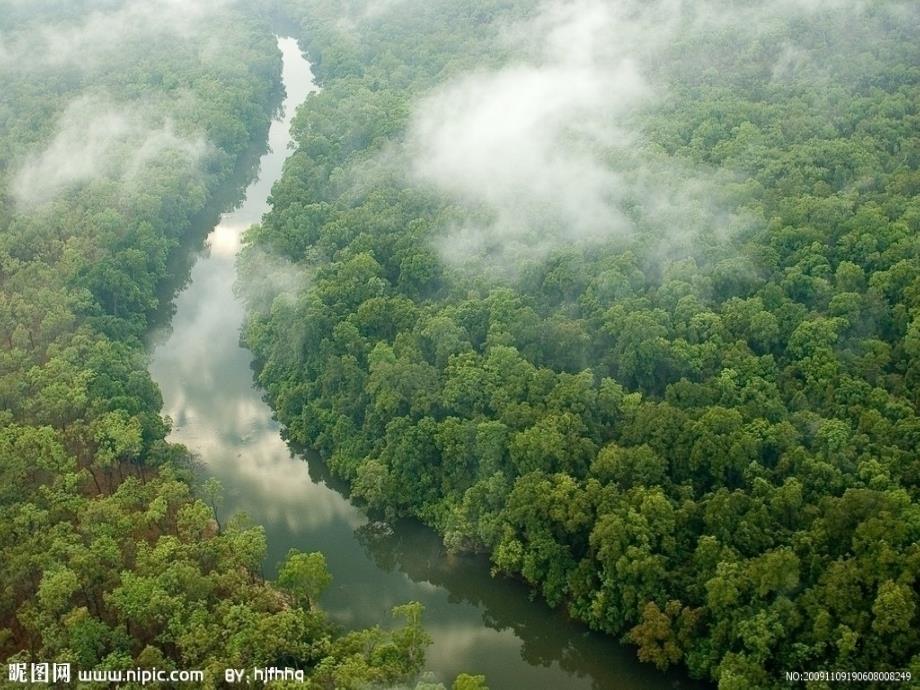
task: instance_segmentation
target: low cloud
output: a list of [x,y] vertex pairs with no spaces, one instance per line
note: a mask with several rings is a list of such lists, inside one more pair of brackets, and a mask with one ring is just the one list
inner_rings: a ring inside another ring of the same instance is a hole
[[519,235],[535,224],[563,222],[573,237],[588,239],[602,235],[624,223],[615,201],[620,179],[599,154],[599,147],[626,147],[634,137],[613,121],[612,126],[600,127],[595,115],[602,112],[621,117],[646,99],[650,90],[632,63],[625,61],[609,72],[596,71],[592,65],[575,59],[548,66],[517,65],[492,74],[474,74],[448,87],[421,105],[413,126],[413,138],[419,152],[412,166],[416,177],[475,205],[483,205],[495,214],[495,222],[505,234]]
[[234,0],[130,0],[119,3],[97,2],[98,8],[89,13],[83,21],[77,24],[55,23],[55,15],[45,16],[39,7],[35,7],[36,23],[28,24],[20,31],[0,32],[0,67],[30,70],[72,68],[87,71],[109,64],[126,45],[154,41],[165,34],[190,41],[206,37],[209,21],[219,16],[219,11],[231,4]]
[[410,130],[409,141],[414,179],[450,195],[476,211],[474,216],[448,229],[439,248],[448,259],[481,258],[486,255],[499,260],[506,251],[517,257],[542,253],[564,242],[594,242],[629,233],[633,224],[624,211],[625,197],[634,190],[625,174],[633,166],[638,130],[632,119],[655,97],[655,89],[641,69],[641,57],[650,47],[635,42],[635,23],[626,6],[592,0],[549,4],[532,22],[509,29],[505,35],[525,57],[498,70],[468,74],[434,92],[418,104]]
[[85,96],[74,100],[60,116],[55,134],[44,149],[29,156],[21,164],[13,177],[11,187],[14,199],[23,207],[45,202],[70,189],[97,179],[131,182],[139,177],[149,165],[169,155],[172,165],[196,166],[209,150],[203,136],[187,137],[178,135],[170,119],[154,124],[148,122],[139,104],[126,105],[114,103],[104,98]]
[[361,15],[365,19],[372,19],[386,14],[410,2],[412,0],[369,0],[364,6]]
[[236,261],[238,269],[238,278],[234,288],[237,296],[245,302],[249,313],[261,316],[269,313],[277,300],[292,301],[307,288],[311,275],[301,266],[297,265],[286,259],[266,252],[251,244],[245,243]]
[[[443,227],[438,247],[448,261],[508,264],[561,247],[633,237],[638,227],[657,227],[661,246],[689,245],[694,232],[717,224],[727,231],[742,224],[720,201],[724,172],[687,169],[656,150],[644,137],[642,116],[669,95],[664,70],[675,42],[714,31],[746,40],[789,19],[822,12],[860,13],[868,7],[860,0],[781,0],[744,6],[712,0],[662,0],[655,2],[584,0],[551,0],[529,21],[507,28],[503,35],[517,57],[501,69],[467,73],[435,90],[417,103],[408,133],[407,148],[411,180],[455,199],[465,211],[448,227]],[[808,51],[789,43],[776,46],[775,81],[814,71]],[[708,63],[703,40],[698,64],[682,65],[681,71],[702,72],[718,63]]]

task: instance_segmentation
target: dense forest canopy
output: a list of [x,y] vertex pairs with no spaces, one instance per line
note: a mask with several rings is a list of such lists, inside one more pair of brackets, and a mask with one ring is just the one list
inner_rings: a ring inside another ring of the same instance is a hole
[[[419,678],[428,639],[417,603],[395,608],[396,625],[342,633],[316,605],[330,578],[322,554],[291,552],[273,584],[262,577],[265,532],[242,517],[216,521],[220,486],[197,482],[190,452],[169,442],[160,393],[148,374],[144,340],[187,275],[189,254],[248,180],[283,94],[277,27],[296,34],[323,88],[299,109],[292,127],[297,146],[272,192],[272,211],[249,232],[239,265],[249,316],[243,340],[257,356],[258,378],[292,442],[318,450],[368,509],[387,518],[413,517],[435,528],[452,550],[488,553],[495,574],[520,578],[552,606],[636,648],[639,659],[736,689],[784,686],[786,670],[920,671],[920,11],[908,0],[618,0],[0,0],[0,580],[0,658],[10,662],[67,661],[81,668],[204,668],[214,686],[228,667],[289,666],[306,670],[310,687],[437,686]],[[463,675],[454,688],[483,689],[483,678]]]
[[[235,200],[252,175],[271,120],[282,102],[281,58],[271,24],[247,4],[220,0],[37,0],[0,2],[0,314],[0,635],[0,659],[13,663],[72,663],[76,669],[205,669],[211,688],[224,678],[225,668],[290,667],[307,671],[308,687],[349,688],[416,682],[428,640],[420,622],[421,606],[411,603],[394,609],[395,625],[342,633],[315,604],[329,577],[322,554],[290,553],[273,585],[260,576],[266,548],[264,531],[241,517],[218,523],[214,513],[221,489],[213,482],[196,485],[188,450],[165,442],[170,423],[160,416],[162,400],[148,373],[143,339],[189,268],[186,258],[229,200]],[[483,688],[481,677],[460,676],[456,688]]]
[[[278,0],[270,5],[301,23],[300,35],[324,89],[298,111],[293,128],[298,145],[272,195],[273,209],[249,234],[240,265],[251,314],[244,340],[258,356],[259,377],[291,440],[318,449],[359,498],[388,517],[413,516],[436,528],[453,549],[488,552],[495,572],[521,577],[547,600],[595,628],[637,645],[639,658],[739,689],[781,686],[787,670],[920,670],[920,24],[916,3],[860,0],[599,2]],[[264,278],[268,261],[284,260],[309,279],[294,291]]]

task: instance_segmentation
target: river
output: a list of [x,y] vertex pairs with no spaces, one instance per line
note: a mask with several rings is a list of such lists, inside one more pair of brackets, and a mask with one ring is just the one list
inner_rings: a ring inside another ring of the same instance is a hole
[[219,478],[226,492],[220,516],[243,512],[265,527],[269,548],[265,570],[270,575],[290,548],[325,553],[334,581],[320,602],[334,620],[349,628],[390,623],[389,608],[413,599],[425,605],[425,626],[433,638],[426,665],[443,682],[461,672],[484,673],[491,690],[561,688],[584,689],[695,688],[682,676],[662,674],[636,661],[634,651],[567,619],[565,615],[529,598],[527,589],[517,581],[491,578],[485,558],[448,556],[434,532],[411,520],[396,525],[392,535],[368,528],[368,518],[345,497],[344,488],[328,476],[321,462],[294,455],[282,439],[279,427],[253,381],[250,353],[238,345],[244,309],[234,296],[235,262],[242,233],[268,210],[268,196],[289,152],[289,125],[295,109],[316,88],[309,67],[293,39],[281,38],[286,96],[283,113],[270,127],[268,152],[262,157],[258,177],[247,189],[241,206],[223,215],[208,237],[191,270],[190,279],[176,299],[172,324],[152,334],[150,371],[163,392],[164,412],[175,421],[170,439],[199,454],[208,474]]

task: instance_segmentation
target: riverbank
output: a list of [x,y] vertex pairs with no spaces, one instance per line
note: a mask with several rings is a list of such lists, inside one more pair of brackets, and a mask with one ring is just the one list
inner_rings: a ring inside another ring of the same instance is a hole
[[492,690],[525,686],[535,688],[671,688],[677,680],[638,663],[630,651],[530,599],[525,587],[516,582],[490,578],[484,559],[448,555],[438,537],[430,530],[412,522],[397,524],[391,534],[370,529],[368,516],[345,497],[343,485],[332,478],[317,458],[304,459],[292,453],[252,377],[252,354],[239,345],[239,331],[245,314],[233,291],[241,233],[266,210],[269,192],[288,154],[288,127],[297,101],[314,90],[309,67],[293,41],[282,39],[286,91],[285,118],[272,124],[270,151],[262,160],[259,179],[248,188],[243,205],[221,219],[195,263],[189,283],[177,299],[172,326],[154,341],[151,370],[164,395],[164,410],[175,422],[170,440],[186,445],[199,456],[205,474],[218,478],[224,487],[223,517],[242,512],[267,530],[266,574],[271,574],[290,548],[323,552],[334,580],[319,602],[332,619],[350,629],[371,626],[385,619],[391,606],[417,600],[425,606],[424,626],[433,639],[425,665],[443,681],[465,671],[485,674]]

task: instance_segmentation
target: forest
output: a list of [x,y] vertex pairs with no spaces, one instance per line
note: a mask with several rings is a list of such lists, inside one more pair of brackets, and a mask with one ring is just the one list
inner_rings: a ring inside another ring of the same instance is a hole
[[[324,612],[321,595],[336,583],[323,552],[294,548],[282,563],[267,563],[267,531],[244,515],[224,516],[220,483],[206,476],[207,457],[169,440],[172,425],[150,371],[149,335],[169,319],[205,237],[253,179],[285,94],[277,35],[296,37],[321,88],[295,112],[292,149],[262,222],[248,230],[238,261],[237,293],[248,311],[241,341],[255,356],[255,377],[293,449],[314,452],[379,526],[409,519],[431,527],[452,553],[487,557],[492,576],[522,582],[536,598],[610,640],[631,646],[640,661],[725,690],[790,687],[786,672],[893,672],[908,686],[920,672],[920,7],[908,0],[137,0],[0,0],[0,582],[0,683],[14,686],[11,668],[52,661],[86,669],[203,669],[207,687],[221,687],[227,668],[288,667],[305,671],[307,688],[486,690],[476,667],[447,681],[425,673],[430,636],[422,604],[402,601],[378,626],[351,629]],[[808,683],[815,688],[890,686],[856,678]]]
[[[787,687],[786,670],[920,672],[920,18],[916,4],[904,2],[548,2],[504,0],[360,3],[343,0],[278,0],[272,8],[292,20],[323,88],[296,113],[296,148],[271,196],[272,211],[246,235],[239,289],[250,309],[244,340],[258,358],[258,377],[291,442],[317,450],[370,511],[390,520],[409,516],[435,528],[452,550],[488,553],[494,575],[520,578],[551,606],[636,648],[639,659],[732,689]],[[265,279],[265,256],[284,260],[309,279],[294,289]]]
[[[217,687],[228,667],[285,666],[308,670],[308,688],[348,688],[413,683],[422,668],[427,640],[418,603],[406,602],[381,627],[343,632],[315,604],[330,580],[322,553],[291,552],[272,583],[264,579],[265,532],[241,516],[220,523],[214,514],[220,487],[198,480],[190,451],[166,441],[170,422],[161,416],[162,399],[148,372],[144,338],[156,320],[168,318],[171,295],[187,275],[189,248],[201,244],[208,227],[248,180],[282,96],[280,53],[267,15],[236,4],[89,0],[41,0],[0,4],[0,320],[0,656],[5,686],[14,666],[53,661],[85,669],[203,669],[210,687]],[[461,676],[455,688],[484,688],[480,677]]]

